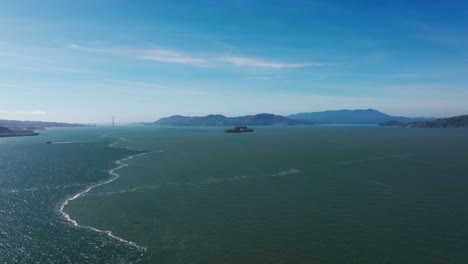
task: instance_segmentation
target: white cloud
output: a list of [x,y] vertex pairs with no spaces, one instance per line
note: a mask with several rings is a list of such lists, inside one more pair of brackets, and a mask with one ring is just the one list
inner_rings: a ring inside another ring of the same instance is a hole
[[69,44],[68,48],[89,52],[120,56],[127,56],[135,59],[148,60],[157,62],[188,65],[195,66],[211,66],[223,64],[248,67],[276,69],[279,70],[289,68],[298,68],[310,66],[330,66],[334,64],[326,63],[288,63],[237,56],[195,56],[189,55],[183,52],[167,49],[162,49],[158,48],[154,49],[137,49],[113,47],[107,48],[92,48],[74,44]]
[[188,65],[201,66],[207,64],[207,60],[206,59],[189,56],[182,53],[170,50],[160,49],[151,49],[153,50],[144,51],[142,55],[137,56],[137,58],[141,59],[154,61],[168,63],[184,64]]
[[129,49],[123,48],[117,48],[113,47],[105,48],[91,48],[76,44],[69,44],[67,47],[71,49],[74,49],[82,51],[90,52],[107,54],[116,55],[129,55],[135,52],[136,50]]
[[159,62],[168,63],[189,65],[196,66],[200,66],[204,65],[208,63],[207,59],[203,58],[195,57],[187,55],[181,52],[165,49],[140,49],[118,48],[110,47],[112,48],[90,48],[75,44],[69,44],[68,48],[89,52],[99,53],[112,55],[125,56],[131,57],[136,59],[149,60]]
[[226,56],[221,58],[222,61],[231,64],[238,66],[254,67],[259,68],[268,68],[275,69],[279,70],[289,68],[300,68],[310,66],[329,66],[332,64],[324,63],[286,63],[271,61],[257,59],[245,57]]
[[302,64],[296,63],[292,64],[276,62],[256,59],[245,57],[226,56],[221,58],[221,61],[238,66],[256,67],[263,68],[271,68],[281,70],[279,69],[288,68],[297,68],[302,67],[309,66],[309,64]]

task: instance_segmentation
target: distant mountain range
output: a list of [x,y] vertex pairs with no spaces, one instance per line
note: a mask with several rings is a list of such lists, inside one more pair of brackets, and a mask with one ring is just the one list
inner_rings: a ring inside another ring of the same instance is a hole
[[[171,126],[262,126],[285,125],[302,125],[325,124],[378,124],[382,126],[394,126],[432,128],[468,128],[468,115],[446,118],[441,118],[437,119],[429,117],[420,117],[412,118],[400,116],[392,116],[373,109],[365,110],[335,110],[319,112],[301,113],[285,116],[266,113],[234,117],[227,117],[223,115],[191,116],[184,116],[178,115],[162,118],[154,122],[143,124],[148,125]],[[49,127],[84,127],[88,125],[56,122],[28,121],[6,120],[0,120],[0,128],[27,129],[31,130]]]
[[420,117],[412,118],[400,116],[392,116],[378,111],[373,109],[368,109],[366,110],[334,110],[319,112],[300,113],[287,116],[289,118],[306,122],[309,122],[317,124],[377,124],[389,121],[396,121],[404,123],[419,121],[425,121],[435,119],[431,118]]
[[408,123],[418,121],[426,121],[435,119],[433,118],[423,118],[425,117],[412,118],[400,116],[392,116],[373,109],[365,110],[336,110],[320,112],[300,113],[287,116],[288,117],[271,114],[262,114],[234,117],[228,117],[221,115],[193,116],[186,116],[176,115],[163,118],[151,123],[145,123],[148,125],[176,126],[258,126],[281,125],[301,125],[324,124],[377,124],[390,121],[402,123]]
[[307,122],[292,119],[282,116],[271,114],[263,113],[265,114],[250,115],[246,116],[234,117],[228,117],[221,115],[210,115],[201,117],[197,116],[189,117],[191,116],[182,116],[178,115],[162,118],[152,123],[147,123],[147,125],[176,126],[260,126],[283,125],[298,125],[307,124]]
[[429,121],[424,121],[414,122],[401,125],[404,127],[417,128],[468,128],[468,115],[461,115],[463,116],[459,116],[447,118],[442,118]]
[[0,120],[0,127],[18,128],[25,129],[33,129],[49,127],[83,127],[87,125],[78,124],[74,124],[55,122],[30,121],[7,120]]

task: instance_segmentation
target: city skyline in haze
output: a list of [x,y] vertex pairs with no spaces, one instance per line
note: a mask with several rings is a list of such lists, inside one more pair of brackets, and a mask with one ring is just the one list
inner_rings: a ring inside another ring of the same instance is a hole
[[468,114],[468,4],[460,1],[433,2],[423,1],[272,1],[175,1],[25,1],[0,2],[0,119],[33,120],[92,123],[109,123],[114,114],[119,122],[153,121],[161,117],[178,114],[191,116],[213,114],[236,116],[268,112],[280,115],[338,109],[375,109],[392,115],[445,117]]

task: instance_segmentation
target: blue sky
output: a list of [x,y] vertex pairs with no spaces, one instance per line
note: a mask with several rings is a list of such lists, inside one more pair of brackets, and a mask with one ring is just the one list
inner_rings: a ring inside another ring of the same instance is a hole
[[267,112],[285,115],[293,113],[337,109],[373,108],[395,115],[444,117],[468,113],[468,1],[316,1],[312,0],[258,1],[237,0],[213,1],[19,1],[0,2],[0,119],[43,120],[78,122],[108,122],[114,114],[119,122],[150,121],[172,114],[195,115],[218,113],[230,116]]

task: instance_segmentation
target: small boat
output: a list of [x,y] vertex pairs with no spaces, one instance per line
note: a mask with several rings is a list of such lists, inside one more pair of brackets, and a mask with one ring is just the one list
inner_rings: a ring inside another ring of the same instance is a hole
[[52,144],[54,142],[50,141],[47,141],[46,144]]

